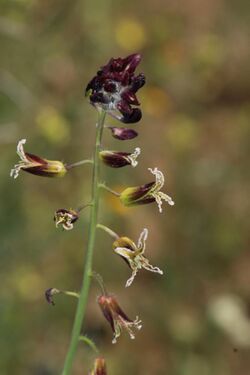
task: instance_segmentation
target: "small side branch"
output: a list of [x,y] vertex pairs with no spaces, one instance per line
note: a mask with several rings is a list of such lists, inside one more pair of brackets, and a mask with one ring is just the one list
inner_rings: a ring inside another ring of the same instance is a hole
[[67,170],[72,169],[72,168],[80,166],[86,164],[93,164],[93,160],[87,159],[86,160],[82,160],[78,162],[70,164],[67,164],[66,166]]
[[84,335],[80,335],[82,336],[79,336],[79,341],[82,341],[90,347],[94,352],[98,353],[99,351],[96,345],[91,339]]
[[118,197],[120,197],[121,194],[113,190],[107,186],[105,185],[107,184],[102,183],[100,185],[99,183],[99,188],[101,188],[105,190]]
[[97,224],[97,228],[101,229],[107,233],[112,237],[117,240],[119,237],[119,235],[112,230],[106,226],[101,224]]

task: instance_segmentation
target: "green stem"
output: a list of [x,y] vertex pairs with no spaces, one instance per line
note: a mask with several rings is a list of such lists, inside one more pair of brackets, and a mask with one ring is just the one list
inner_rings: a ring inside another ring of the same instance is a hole
[[98,115],[98,120],[96,134],[96,138],[94,154],[94,158],[92,182],[92,203],[90,216],[88,244],[86,254],[83,277],[82,286],[80,293],[77,307],[72,332],[71,339],[63,368],[62,375],[69,375],[72,369],[73,363],[77,348],[80,334],[85,315],[89,291],[92,272],[92,263],[95,240],[97,220],[99,201],[99,187],[98,189],[100,170],[99,157],[99,153],[101,146],[102,133],[106,114],[104,111],[100,111]]

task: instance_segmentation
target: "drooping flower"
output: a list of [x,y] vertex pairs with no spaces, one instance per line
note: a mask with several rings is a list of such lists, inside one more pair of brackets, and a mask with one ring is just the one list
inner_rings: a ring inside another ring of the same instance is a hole
[[48,160],[32,154],[25,152],[23,146],[26,142],[26,139],[23,139],[18,142],[17,149],[17,153],[21,160],[15,165],[13,169],[11,169],[10,176],[14,178],[14,179],[18,177],[20,170],[22,170],[30,173],[36,175],[48,177],[62,177],[66,174],[67,170],[65,165],[60,161],[56,161]]
[[112,328],[113,333],[113,337],[112,344],[116,343],[117,339],[120,335],[123,327],[125,328],[129,334],[130,338],[133,339],[135,338],[133,328],[140,330],[142,327],[141,321],[138,317],[133,321],[127,317],[127,316],[120,307],[115,297],[111,295],[102,294],[98,298],[98,303],[102,311],[104,316],[107,320]]
[[70,209],[71,210],[65,209],[59,209],[55,212],[54,216],[54,220],[57,228],[60,225],[62,225],[63,229],[68,230],[74,229],[73,228],[73,224],[77,221],[79,217],[79,213],[77,211]]
[[121,202],[126,206],[131,206],[143,204],[147,204],[156,201],[160,214],[162,211],[162,200],[166,201],[169,205],[173,206],[174,202],[171,197],[164,193],[160,191],[164,184],[164,177],[163,173],[156,168],[153,169],[149,168],[148,169],[155,177],[155,181],[140,186],[134,187],[128,187],[121,193],[120,198]]
[[61,291],[55,288],[50,288],[45,291],[45,297],[48,303],[52,305],[55,305],[53,298],[54,295],[62,293],[61,292]]
[[101,357],[99,357],[95,359],[94,368],[91,372],[90,375],[107,375],[107,371],[106,366],[105,359]]
[[99,155],[101,160],[107,165],[113,168],[120,168],[125,166],[130,165],[133,167],[136,167],[138,163],[137,158],[140,154],[141,150],[138,146],[133,153],[122,152],[105,150],[101,151],[100,151]]
[[163,271],[158,268],[151,265],[147,259],[144,254],[146,246],[146,242],[148,235],[148,229],[144,228],[139,237],[137,246],[133,241],[127,237],[121,237],[116,240],[113,244],[113,248],[116,254],[120,255],[126,262],[132,270],[132,276],[128,279],[126,283],[126,287],[131,285],[139,269],[143,268],[149,271],[158,273],[162,275]]
[[[111,58],[109,62],[105,66],[101,67],[97,74],[88,84],[85,91],[86,96],[88,96],[91,103],[95,106],[103,109],[112,116],[125,123],[137,123],[141,118],[141,113],[140,109],[131,106],[139,106],[140,104],[136,96],[137,91],[145,84],[145,77],[142,73],[136,76],[134,74],[135,70],[141,59],[141,54],[133,54],[123,58]],[[120,111],[120,115],[116,113]]]
[[112,134],[113,137],[120,140],[130,140],[138,136],[138,134],[135,130],[127,128],[111,127],[110,125],[108,128],[111,130]]

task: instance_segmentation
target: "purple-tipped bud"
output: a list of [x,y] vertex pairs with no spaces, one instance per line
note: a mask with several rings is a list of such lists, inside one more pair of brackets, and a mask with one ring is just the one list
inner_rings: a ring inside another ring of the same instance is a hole
[[134,138],[138,136],[138,134],[135,130],[127,128],[111,127],[108,128],[111,130],[112,134],[113,137],[120,140],[129,140]]
[[100,295],[97,301],[101,309],[104,316],[107,320],[112,328],[113,334],[113,338],[112,343],[116,343],[118,337],[120,336],[122,328],[125,328],[129,334],[131,339],[135,338],[133,331],[133,328],[140,330],[142,326],[141,321],[137,318],[133,321],[126,315],[120,307],[115,297],[111,295]]
[[125,166],[130,165],[133,167],[137,167],[138,161],[136,160],[139,155],[141,151],[140,148],[136,148],[134,152],[135,153],[120,152],[105,150],[100,152],[99,155],[100,159],[108,166],[114,168],[120,168]]
[[45,291],[45,295],[46,301],[50,304],[54,306],[55,304],[53,298],[54,295],[62,293],[61,292],[61,291],[55,288],[50,288]]

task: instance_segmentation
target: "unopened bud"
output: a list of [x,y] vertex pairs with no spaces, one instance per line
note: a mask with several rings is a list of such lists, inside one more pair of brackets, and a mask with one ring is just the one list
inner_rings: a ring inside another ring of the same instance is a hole
[[120,140],[130,140],[138,136],[138,134],[135,130],[127,128],[111,127],[108,128],[111,130],[112,134],[113,137]]

